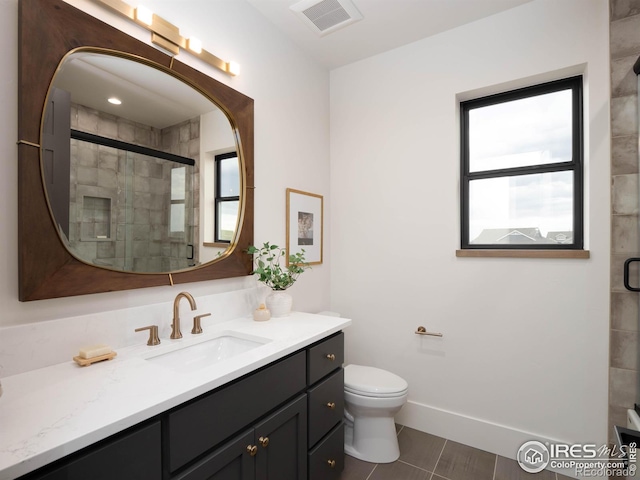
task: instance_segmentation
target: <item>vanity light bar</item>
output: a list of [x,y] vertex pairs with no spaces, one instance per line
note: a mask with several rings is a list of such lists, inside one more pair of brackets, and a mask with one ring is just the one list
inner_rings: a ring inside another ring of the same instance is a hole
[[92,0],[96,3],[102,4],[119,14],[128,18],[152,33],[151,41],[174,55],[179,54],[181,49],[189,52],[206,63],[230,75],[235,76],[239,74],[239,65],[235,62],[227,62],[203,49],[200,41],[194,38],[186,39],[180,35],[179,28],[155,14],[143,6],[135,8],[122,0]]

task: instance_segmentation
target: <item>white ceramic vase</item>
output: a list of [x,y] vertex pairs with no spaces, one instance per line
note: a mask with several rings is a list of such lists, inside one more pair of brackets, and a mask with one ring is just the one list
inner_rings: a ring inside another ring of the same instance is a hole
[[266,306],[271,313],[271,317],[284,317],[290,315],[293,301],[292,296],[285,291],[273,291],[265,299]]

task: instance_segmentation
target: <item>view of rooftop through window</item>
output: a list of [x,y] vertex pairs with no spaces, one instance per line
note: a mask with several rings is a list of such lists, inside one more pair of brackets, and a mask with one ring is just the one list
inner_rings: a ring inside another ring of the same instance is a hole
[[574,172],[570,170],[534,172],[529,166],[564,164],[572,161],[572,89],[567,89],[468,109],[469,173],[488,173],[469,180],[468,194],[469,208],[469,244],[492,244],[571,243],[573,235],[574,197]]

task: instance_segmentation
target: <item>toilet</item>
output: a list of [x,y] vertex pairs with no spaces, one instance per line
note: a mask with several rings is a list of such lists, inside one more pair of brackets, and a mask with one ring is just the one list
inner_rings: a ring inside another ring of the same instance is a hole
[[396,461],[400,456],[395,426],[394,417],[406,402],[408,394],[408,384],[404,379],[390,372],[377,368],[352,364],[344,367],[345,413],[345,453],[360,460],[375,463],[388,463]]

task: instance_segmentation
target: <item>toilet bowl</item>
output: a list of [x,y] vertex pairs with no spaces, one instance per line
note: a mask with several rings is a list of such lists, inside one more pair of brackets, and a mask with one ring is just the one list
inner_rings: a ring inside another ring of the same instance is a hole
[[345,453],[361,460],[374,463],[388,463],[393,462],[399,458],[399,450],[394,421],[394,417],[406,402],[408,394],[408,385],[405,380],[394,374],[384,370],[372,367],[356,365],[348,365],[344,368],[345,402]]

